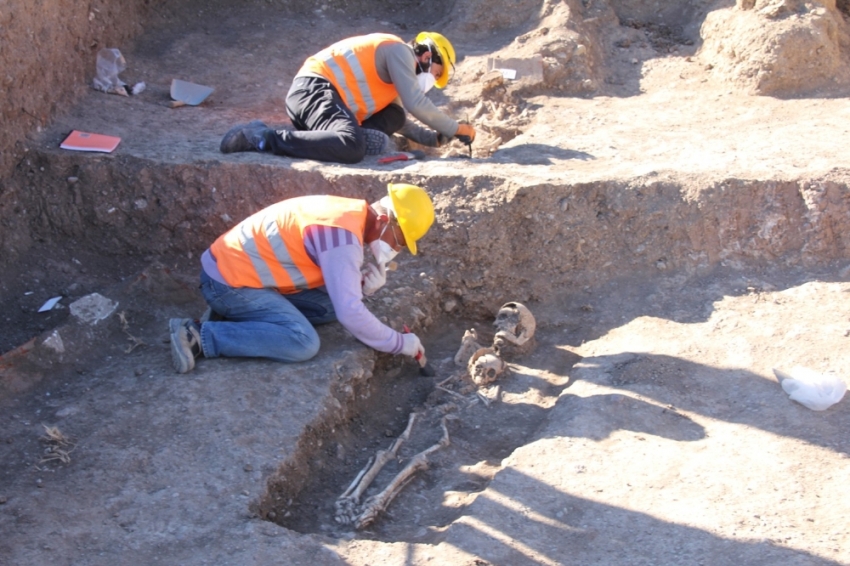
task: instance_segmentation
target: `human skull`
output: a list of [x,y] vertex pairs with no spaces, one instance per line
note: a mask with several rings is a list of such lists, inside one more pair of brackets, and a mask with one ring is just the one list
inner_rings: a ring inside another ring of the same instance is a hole
[[454,358],[455,364],[460,367],[464,367],[468,365],[469,360],[474,353],[482,347],[478,342],[478,336],[477,331],[473,328],[465,332],[463,337],[461,346]]
[[522,304],[517,302],[510,302],[503,305],[498,312],[494,324],[497,330],[494,342],[496,346],[503,345],[509,343],[519,346],[526,344],[534,335],[536,327],[535,319],[529,309]]
[[473,354],[469,361],[468,368],[470,376],[475,384],[479,386],[486,385],[494,381],[504,373],[507,367],[506,363],[501,359],[493,348],[481,348]]

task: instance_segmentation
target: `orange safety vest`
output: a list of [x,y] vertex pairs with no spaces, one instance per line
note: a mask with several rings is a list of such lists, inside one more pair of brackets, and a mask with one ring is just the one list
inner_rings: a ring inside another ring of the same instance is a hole
[[304,231],[308,226],[319,225],[343,228],[354,233],[361,245],[366,224],[368,203],[363,200],[331,196],[302,196],[282,201],[252,215],[218,238],[210,248],[222,277],[231,287],[275,288],[284,295],[322,286],[324,282],[320,267],[311,260],[304,246]]
[[306,72],[324,77],[333,84],[350,110],[354,113],[359,123],[386,107],[399,95],[393,84],[384,82],[379,76],[376,69],[375,52],[378,46],[387,42],[404,42],[399,37],[388,34],[376,33],[342,40],[308,58],[298,74]]

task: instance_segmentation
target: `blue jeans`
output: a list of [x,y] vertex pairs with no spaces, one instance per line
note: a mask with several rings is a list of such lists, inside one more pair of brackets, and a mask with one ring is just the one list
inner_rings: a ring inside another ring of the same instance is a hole
[[313,325],[336,321],[335,309],[327,293],[321,289],[312,289],[289,295],[283,295],[272,289],[234,288],[212,279],[202,269],[200,289],[210,308],[226,320],[205,322],[201,328],[201,343],[204,357],[260,357],[286,362],[306,361],[318,353],[320,342]]

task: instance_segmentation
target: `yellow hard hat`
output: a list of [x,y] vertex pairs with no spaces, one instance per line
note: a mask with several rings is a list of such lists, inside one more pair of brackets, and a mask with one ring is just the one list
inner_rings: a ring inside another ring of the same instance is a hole
[[448,84],[450,71],[453,72],[456,59],[455,51],[451,43],[442,35],[436,32],[421,32],[415,38],[414,43],[430,45],[438,50],[443,67],[443,72],[440,77],[436,80],[435,85],[438,89],[442,89]]
[[408,184],[397,184],[389,183],[388,188],[388,193],[391,199],[396,218],[404,236],[405,242],[412,255],[417,255],[417,247],[416,242],[425,235],[433,223],[435,215],[432,201],[426,191],[420,187]]

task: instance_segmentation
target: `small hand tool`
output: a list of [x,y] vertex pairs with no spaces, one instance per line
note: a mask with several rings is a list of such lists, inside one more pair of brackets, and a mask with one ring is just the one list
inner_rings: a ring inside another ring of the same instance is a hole
[[[414,358],[418,363],[420,367],[419,373],[423,376],[428,377],[434,377],[436,373],[432,366],[428,362],[424,352],[420,351]],[[405,324],[403,328],[404,333],[410,333],[410,328]]]
[[418,159],[424,159],[425,153],[418,150],[414,150],[409,152],[399,152],[378,159],[378,164],[384,164],[399,161],[406,161]]

